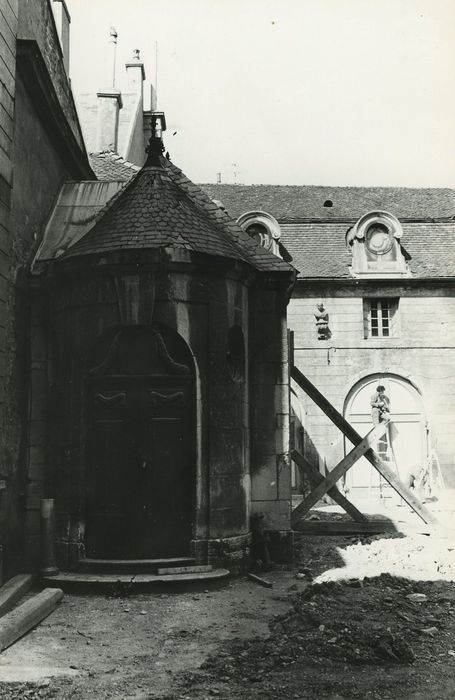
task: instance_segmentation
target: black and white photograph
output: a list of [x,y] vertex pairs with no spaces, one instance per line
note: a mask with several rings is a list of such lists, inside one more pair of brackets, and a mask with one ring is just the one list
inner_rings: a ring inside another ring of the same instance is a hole
[[0,0],[0,700],[452,700],[455,696],[455,2],[445,0]]

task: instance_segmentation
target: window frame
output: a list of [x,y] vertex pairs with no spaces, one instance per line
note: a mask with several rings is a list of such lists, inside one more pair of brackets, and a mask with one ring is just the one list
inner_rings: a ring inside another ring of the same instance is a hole
[[398,323],[399,297],[386,297],[376,296],[374,297],[368,297],[363,299],[364,324],[364,338],[371,340],[386,340],[399,337],[399,325]]

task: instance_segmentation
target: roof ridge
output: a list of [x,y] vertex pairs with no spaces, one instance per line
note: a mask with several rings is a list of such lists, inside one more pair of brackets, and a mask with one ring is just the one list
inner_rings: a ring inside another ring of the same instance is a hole
[[239,188],[250,188],[254,187],[263,188],[284,188],[307,189],[347,190],[404,190],[416,192],[425,191],[446,191],[455,192],[455,187],[443,186],[445,187],[431,186],[419,186],[393,185],[344,185],[304,184],[284,184],[262,183],[223,183],[203,182],[198,183],[200,187]]

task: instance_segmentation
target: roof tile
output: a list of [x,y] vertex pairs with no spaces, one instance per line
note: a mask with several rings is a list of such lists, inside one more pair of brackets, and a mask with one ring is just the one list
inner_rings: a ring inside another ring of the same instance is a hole
[[[195,251],[215,256],[242,260],[260,270],[291,272],[292,266],[264,249],[254,241],[175,166],[163,157],[161,167],[145,166],[110,201],[100,213],[94,226],[73,246],[69,248],[62,258],[91,254],[107,250],[130,249],[144,247],[183,246],[188,247]],[[118,161],[113,159],[113,154],[98,154],[107,163],[110,157],[116,168]],[[117,179],[120,173],[112,171]]]
[[231,216],[237,218],[245,212],[258,210],[265,211],[274,216],[279,222],[312,220],[323,221],[355,221],[361,216],[371,210],[386,210],[400,219],[426,220],[431,219],[448,219],[455,216],[455,190],[448,188],[361,187],[298,186],[269,185],[200,184],[200,186],[212,199],[221,201]]

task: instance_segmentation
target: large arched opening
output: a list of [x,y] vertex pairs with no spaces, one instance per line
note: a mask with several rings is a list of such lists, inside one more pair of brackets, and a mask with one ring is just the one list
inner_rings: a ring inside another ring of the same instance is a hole
[[[390,402],[390,421],[388,431],[379,442],[376,449],[383,460],[389,463],[402,482],[410,487],[428,463],[428,448],[427,425],[422,395],[418,389],[408,380],[396,374],[390,373],[375,373],[363,378],[355,384],[349,392],[345,402],[344,415],[353,428],[363,437],[373,428],[371,399],[378,385],[383,385]],[[371,497],[391,495],[391,488],[365,458],[361,458],[348,472],[346,476],[345,487],[352,497]],[[345,454],[352,449],[351,443],[345,439]]]

